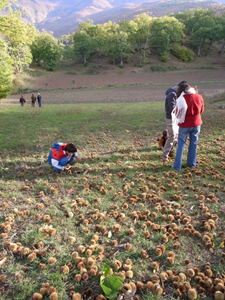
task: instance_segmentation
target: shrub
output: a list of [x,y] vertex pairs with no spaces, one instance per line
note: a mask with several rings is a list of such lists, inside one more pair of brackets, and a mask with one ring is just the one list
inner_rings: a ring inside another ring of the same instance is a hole
[[13,82],[14,90],[15,91],[16,91],[20,93],[20,91],[21,91],[24,84],[24,82],[22,78],[18,75],[14,78]]
[[169,52],[164,52],[163,55],[162,53],[160,57],[162,62],[167,62],[167,61],[169,58]]
[[177,70],[177,68],[173,66],[174,67],[168,66],[160,66],[154,65],[156,66],[151,66],[151,69],[154,73],[159,72],[175,71]]
[[176,44],[175,44],[171,51],[172,51],[173,55],[182,60],[185,62],[191,62],[193,60],[194,56],[194,52],[190,49],[187,48],[187,47]]
[[142,67],[142,63],[143,64],[147,63],[147,58],[145,57],[143,57],[140,62],[140,67]]
[[151,69],[153,72],[162,72],[165,70],[160,66],[152,66]]

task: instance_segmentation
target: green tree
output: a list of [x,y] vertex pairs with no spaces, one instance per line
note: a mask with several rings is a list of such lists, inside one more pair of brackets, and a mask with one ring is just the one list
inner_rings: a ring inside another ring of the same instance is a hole
[[13,82],[12,77],[13,73],[13,69],[10,56],[8,55],[7,51],[7,47],[5,43],[4,43],[2,39],[0,39],[0,50],[1,48],[0,57],[0,99],[5,98],[10,94],[13,88]]
[[220,34],[221,34],[220,40],[223,42],[221,52],[220,52],[222,56],[225,46],[225,15],[224,15],[222,16],[221,17],[221,22],[222,30]]
[[212,47],[213,43],[220,40],[222,36],[223,30],[222,21],[222,17],[220,16],[214,15],[213,19],[213,23],[212,27],[209,28],[208,31],[207,39],[209,40],[209,45],[206,56],[207,54],[207,57]]
[[194,9],[190,9],[185,12],[180,12],[174,15],[175,18],[186,26],[184,28],[184,32],[187,36],[191,36],[192,34],[196,19],[194,19],[194,15],[195,11]]
[[22,70],[29,67],[29,66],[32,62],[33,59],[29,45],[18,45],[12,42],[8,44],[8,52],[10,55],[12,59],[12,64],[16,73],[21,73]]
[[33,57],[34,61],[40,65],[43,65],[46,69],[51,70],[53,70],[59,68],[60,64],[60,62],[63,58],[64,46],[62,43],[58,43],[57,39],[55,38],[50,34],[44,31],[36,36],[34,41],[31,46],[31,50]]
[[78,30],[78,31],[74,33],[73,37],[74,43],[74,51],[75,57],[82,57],[82,62],[85,64],[87,62],[87,58],[95,51],[97,46],[96,41],[95,39],[88,34],[85,30],[81,29]]
[[105,32],[104,44],[104,48],[106,55],[108,55],[113,58],[112,59],[113,65],[115,65],[115,61],[119,56],[120,58],[120,66],[123,66],[123,62],[124,58],[128,58],[131,56],[130,49],[131,51],[131,46],[128,39],[128,33],[120,29],[122,28],[117,24],[110,21],[108,22],[103,25]]
[[185,31],[192,45],[196,46],[198,51],[198,55],[202,54],[201,53],[202,46],[208,46],[207,55],[208,55],[212,47],[213,43],[220,40],[223,36],[222,31],[223,33],[222,17],[215,15],[215,10],[209,9],[211,10],[198,8],[194,10],[193,9],[189,10],[184,13],[179,13],[174,16],[185,25]]
[[211,10],[196,9],[193,16],[194,22],[195,22],[190,40],[193,45],[197,47],[199,56],[201,53],[201,47],[206,44],[208,38],[210,37],[212,29],[215,25],[214,17],[215,13],[215,11],[211,9]]
[[92,38],[91,51],[91,53],[90,54],[98,50],[99,51],[101,51],[105,41],[104,36],[105,38],[105,32],[103,26],[98,24],[99,25],[94,25],[93,22],[93,20],[89,19],[85,22],[79,24],[79,28],[81,31],[85,31],[90,38]]
[[152,46],[155,46],[161,57],[163,56],[168,57],[169,52],[171,49],[174,43],[179,43],[184,35],[183,29],[184,25],[175,18],[173,17],[164,16],[166,17],[156,18],[154,19],[151,28],[151,40]]
[[152,21],[153,19],[145,13],[141,13],[143,14],[138,15],[134,18],[134,22],[136,25],[136,27],[134,33],[134,37],[136,41],[137,45],[137,48],[140,53],[141,57],[141,61],[142,63],[142,58],[145,58],[146,54],[146,50],[148,45],[150,34],[151,27]]
[[73,35],[71,34],[67,34],[69,35],[63,35],[59,38],[58,39],[58,43],[62,43],[64,46],[64,53],[63,58],[69,59],[74,58],[74,54],[73,39]]
[[0,74],[1,88],[1,97],[6,97],[11,92],[12,88],[12,75],[17,72],[21,72],[31,61],[31,57],[29,49],[27,45],[31,44],[35,34],[35,27],[32,25],[28,25],[21,20],[21,13],[16,10],[13,11],[11,7],[10,2],[6,0],[1,0],[0,3],[0,47],[0,56],[1,70]]
[[110,21],[104,24],[103,23],[104,33],[105,31],[104,40],[104,50],[106,55],[111,57],[113,65],[115,65],[115,60],[119,55],[120,53],[119,48],[118,33],[117,29],[119,25]]
[[129,59],[131,56],[131,52],[130,54],[131,48],[131,46],[128,40],[128,34],[126,32],[122,31],[119,30],[118,33],[117,38],[119,42],[118,44],[119,48],[120,58],[120,66],[123,66],[123,60],[125,59]]
[[137,43],[136,38],[136,34],[138,29],[138,25],[136,21],[135,23],[134,20],[124,20],[119,23],[120,30],[126,32],[128,35],[128,41],[129,41],[131,45],[135,45]]

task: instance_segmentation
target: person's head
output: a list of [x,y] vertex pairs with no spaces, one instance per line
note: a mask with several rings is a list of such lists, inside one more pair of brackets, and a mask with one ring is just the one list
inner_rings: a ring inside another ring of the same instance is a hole
[[21,97],[24,97],[22,94]]
[[173,92],[177,92],[177,86],[175,86],[171,88],[175,91]]
[[180,81],[182,82],[178,83],[177,87],[178,85],[178,87],[183,84],[188,82],[186,81]]
[[71,143],[68,143],[65,148],[65,151],[70,154],[75,154],[73,153],[77,152],[77,148],[76,148],[75,144]]
[[168,130],[167,129],[163,131],[163,136],[166,137],[167,137],[168,133]]
[[177,98],[182,94],[180,93],[187,91],[189,88],[190,90],[190,85],[187,83],[182,83],[178,86],[177,93]]

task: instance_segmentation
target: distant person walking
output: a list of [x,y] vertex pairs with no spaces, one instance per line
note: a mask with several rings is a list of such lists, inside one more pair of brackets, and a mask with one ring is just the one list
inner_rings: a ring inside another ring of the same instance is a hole
[[42,97],[40,93],[39,92],[37,97],[39,108],[41,108],[41,103]]
[[181,93],[184,92],[183,96],[186,102],[187,106],[184,122],[178,124],[179,127],[178,142],[175,161],[173,167],[177,171],[181,170],[183,153],[185,146],[187,137],[189,136],[189,142],[187,159],[187,163],[189,167],[195,167],[197,159],[197,150],[198,138],[202,122],[201,115],[204,110],[204,101],[201,95],[197,94],[197,88],[193,88],[189,85],[186,82],[178,86],[177,93],[177,97],[182,96]]
[[32,94],[31,99],[32,108],[33,107],[35,107],[36,102],[36,98],[35,94]]
[[26,101],[23,95],[22,94],[19,100],[19,102],[20,102],[22,107],[24,107],[24,105],[26,102]]

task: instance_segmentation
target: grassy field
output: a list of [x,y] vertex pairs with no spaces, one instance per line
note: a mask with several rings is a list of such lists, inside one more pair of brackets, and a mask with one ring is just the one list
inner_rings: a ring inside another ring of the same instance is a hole
[[[163,100],[156,102],[88,104],[44,105],[41,109],[4,103],[0,104],[0,188],[0,299],[34,299],[105,299],[100,284],[100,277],[105,263],[111,268],[113,273],[123,277],[123,289],[118,291],[118,296],[128,289],[136,291],[134,299],[178,298],[185,299],[205,298],[210,299],[224,294],[225,271],[224,264],[225,251],[224,247],[225,235],[224,215],[225,211],[225,146],[225,128],[224,124],[225,110],[218,108],[225,104],[224,95],[217,98],[205,100],[205,110],[198,148],[198,164],[196,168],[187,168],[186,162],[187,146],[184,155],[182,172],[175,172],[171,167],[173,160],[165,164],[161,160],[162,151],[158,148],[157,140],[165,128]],[[83,161],[74,163],[71,169],[58,175],[53,174],[52,168],[47,162],[47,157],[53,143],[58,142],[74,142]]]

